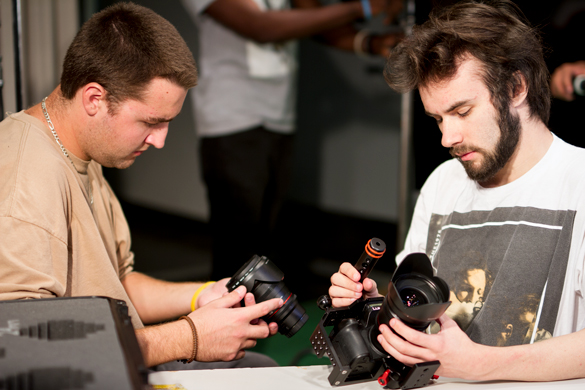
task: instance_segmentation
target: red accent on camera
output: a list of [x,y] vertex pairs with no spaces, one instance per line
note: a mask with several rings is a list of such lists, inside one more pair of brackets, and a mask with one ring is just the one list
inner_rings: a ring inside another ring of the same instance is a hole
[[387,383],[387,379],[391,371],[389,370],[391,369],[387,369],[378,379],[378,383],[383,386],[385,386]]
[[286,303],[291,297],[293,294],[291,293],[288,298],[284,301],[282,306],[280,306],[282,307],[275,310],[277,311],[275,311],[268,317],[269,319],[273,317]]

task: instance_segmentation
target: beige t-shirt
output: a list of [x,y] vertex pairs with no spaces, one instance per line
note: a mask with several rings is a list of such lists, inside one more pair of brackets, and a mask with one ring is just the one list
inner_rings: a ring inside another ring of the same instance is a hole
[[22,112],[10,116],[0,123],[0,300],[27,299],[74,296],[104,296],[123,300],[127,303],[134,327],[142,329],[143,325],[120,280],[133,271],[134,256],[130,249],[130,232],[120,204],[102,174],[102,167],[94,161],[89,162],[83,161],[70,154],[75,165],[64,155],[47,126],[37,119]]

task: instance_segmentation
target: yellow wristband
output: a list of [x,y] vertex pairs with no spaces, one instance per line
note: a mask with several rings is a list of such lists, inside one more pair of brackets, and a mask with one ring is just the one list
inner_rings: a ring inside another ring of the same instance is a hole
[[199,295],[208,285],[215,283],[215,281],[209,281],[198,288],[194,294],[191,301],[191,310],[194,311],[196,310],[196,302]]

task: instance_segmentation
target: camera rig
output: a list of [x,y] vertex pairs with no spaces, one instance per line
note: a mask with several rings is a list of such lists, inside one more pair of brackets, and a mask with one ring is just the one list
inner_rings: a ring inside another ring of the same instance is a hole
[[[437,361],[428,362],[417,364],[411,368],[403,365],[386,353],[362,341],[359,336],[376,326],[377,315],[382,305],[384,297],[356,301],[348,307],[334,308],[328,308],[311,337],[311,344],[318,358],[327,357],[331,362],[333,369],[328,378],[331,386],[340,386],[376,380],[386,389],[407,389],[426,386],[434,376],[435,372],[441,364]],[[335,326],[334,330],[329,335],[326,327]],[[358,332],[350,332],[343,329],[354,329]]]
[[[414,253],[407,256],[396,269],[388,286],[388,294],[384,297],[360,299],[345,307],[332,308],[332,299],[326,295],[319,298],[318,305],[325,313],[309,340],[318,358],[327,357],[331,362],[333,369],[328,379],[332,386],[340,386],[376,380],[386,389],[407,389],[426,386],[434,378],[434,374],[440,365],[439,361],[424,362],[411,367],[403,364],[388,354],[377,340],[380,324],[389,324],[390,318],[396,318],[415,330],[423,331],[449,307],[449,288],[441,278],[434,276],[431,262],[425,253]],[[381,239],[373,238],[367,244],[364,252],[354,267],[361,273],[360,283],[364,280],[385,251],[385,244]],[[332,327],[330,333],[326,327]]]

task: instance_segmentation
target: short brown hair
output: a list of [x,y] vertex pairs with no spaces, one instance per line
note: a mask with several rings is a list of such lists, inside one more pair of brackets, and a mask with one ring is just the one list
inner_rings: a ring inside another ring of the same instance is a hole
[[82,27],[75,37],[66,54],[64,61],[60,87],[64,97],[71,100],[79,89],[91,82],[95,82],[103,86],[107,92],[106,98],[112,109],[119,103],[127,99],[142,100],[142,94],[147,84],[157,77],[167,79],[187,89],[197,85],[197,72],[192,53],[174,26],[165,19],[149,9],[132,3],[117,3],[93,15]]
[[390,54],[384,73],[387,83],[398,92],[404,92],[452,78],[456,74],[460,61],[468,55],[475,57],[484,65],[481,72],[484,82],[491,94],[492,102],[497,109],[508,109],[511,99],[519,85],[519,73],[524,76],[528,90],[527,100],[530,108],[530,116],[538,116],[547,125],[550,113],[551,98],[549,84],[549,73],[544,60],[542,43],[538,31],[532,27],[518,7],[512,2],[504,0],[486,2],[464,1],[442,8],[435,8],[431,13],[427,22],[413,28],[413,34],[398,45]]

